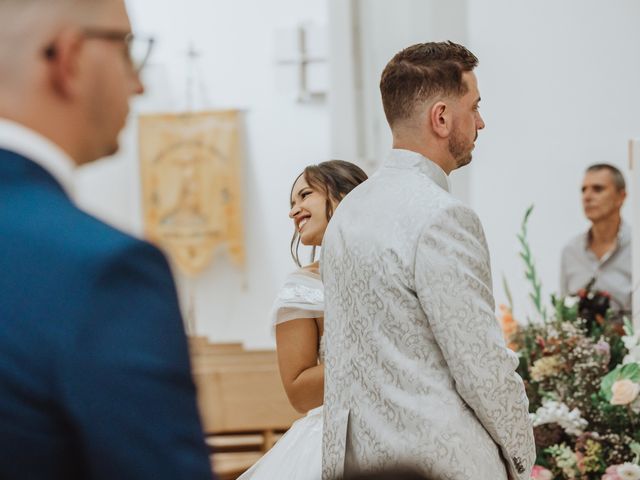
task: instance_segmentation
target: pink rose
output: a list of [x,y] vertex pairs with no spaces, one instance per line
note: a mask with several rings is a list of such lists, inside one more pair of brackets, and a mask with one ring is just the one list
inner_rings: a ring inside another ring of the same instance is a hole
[[534,465],[531,474],[531,480],[552,480],[553,478],[552,472],[543,467],[538,465]]
[[614,465],[607,468],[605,473],[606,474],[601,477],[601,480],[622,480],[618,475],[617,471],[618,465]]
[[612,387],[612,391],[613,395],[611,400],[611,404],[616,405],[627,405],[634,401],[640,392],[640,385],[628,379],[623,379],[615,382]]
[[601,480],[623,480],[616,474],[609,474],[605,473],[601,478]]

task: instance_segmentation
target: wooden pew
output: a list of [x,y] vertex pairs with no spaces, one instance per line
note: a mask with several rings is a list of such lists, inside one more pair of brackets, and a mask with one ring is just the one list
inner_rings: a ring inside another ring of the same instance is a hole
[[238,352],[244,351],[243,344],[238,342],[224,343],[213,343],[209,342],[208,338],[203,336],[189,336],[189,346],[192,356],[209,353],[216,354],[220,354]]
[[275,351],[271,350],[253,350],[251,351],[230,352],[224,353],[210,352],[206,352],[198,355],[196,361],[194,361],[194,369],[197,368],[201,370],[211,367],[220,366],[243,366],[266,365],[271,365],[275,362],[277,367],[277,360]]
[[234,479],[262,456],[300,415],[290,406],[280,380],[276,354],[274,350],[247,351],[237,344],[208,344],[199,339],[191,342],[192,370],[198,393],[198,404],[208,444],[213,450],[213,466],[220,480]]

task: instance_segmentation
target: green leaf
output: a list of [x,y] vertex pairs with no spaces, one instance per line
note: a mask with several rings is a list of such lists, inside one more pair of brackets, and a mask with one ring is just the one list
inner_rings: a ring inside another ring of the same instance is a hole
[[639,464],[640,462],[640,443],[634,442],[632,442],[629,446],[631,452],[634,456],[634,463]]
[[631,450],[631,454],[633,455],[633,463],[638,464],[640,464],[640,443],[636,442],[633,442],[629,444],[629,450]]
[[610,403],[612,396],[612,387],[615,382],[620,378],[621,370],[620,366],[610,372],[602,378],[600,388],[600,392],[603,397]]
[[636,383],[640,383],[640,364],[636,363],[630,363],[623,366],[621,370],[621,379],[628,379]]
[[506,277],[503,272],[502,276],[503,288],[505,292],[508,301],[509,307],[513,315],[513,308],[514,310],[512,296]]
[[528,219],[532,212],[534,208],[534,206],[533,204],[526,210],[525,215],[522,224],[523,229],[526,229],[526,224],[527,226]]
[[624,330],[626,335],[629,336],[633,336],[634,334],[634,329],[632,324],[629,318],[625,316],[624,321]]
[[522,248],[519,254],[525,265],[525,277],[531,284],[533,290],[529,295],[535,306],[537,311],[545,322],[547,319],[547,310],[542,305],[542,284],[538,277],[534,261],[530,249],[527,236],[527,226],[529,218],[535,205],[530,205],[526,211],[522,221],[521,230],[516,236],[520,243]]

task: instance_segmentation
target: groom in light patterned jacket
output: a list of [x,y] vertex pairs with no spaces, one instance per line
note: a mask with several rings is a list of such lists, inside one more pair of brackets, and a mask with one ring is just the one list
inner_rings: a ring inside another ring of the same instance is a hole
[[325,235],[321,263],[326,299],[325,413],[323,447],[323,480],[331,480],[357,472],[399,465],[414,467],[435,479],[478,480],[528,479],[536,455],[524,384],[516,372],[517,356],[506,348],[494,312],[489,255],[482,227],[476,213],[449,194],[448,173],[470,163],[478,131],[485,127],[478,110],[480,97],[474,72],[478,59],[463,46],[445,42],[418,44],[399,52],[386,66],[380,84],[385,113],[393,134],[393,149],[377,174],[350,193],[336,210]]

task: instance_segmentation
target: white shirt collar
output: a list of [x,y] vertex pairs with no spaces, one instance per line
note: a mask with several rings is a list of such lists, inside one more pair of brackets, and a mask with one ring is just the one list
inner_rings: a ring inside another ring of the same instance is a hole
[[[631,237],[631,229],[627,223],[621,218],[619,227],[617,235],[617,242],[616,249],[621,246],[625,246],[626,244],[630,243]],[[590,227],[585,233],[582,238],[584,250],[590,250],[592,231]]]
[[61,185],[69,197],[73,198],[73,177],[75,166],[73,160],[59,146],[40,134],[18,123],[0,117],[0,148],[16,153],[36,163],[52,175]]

